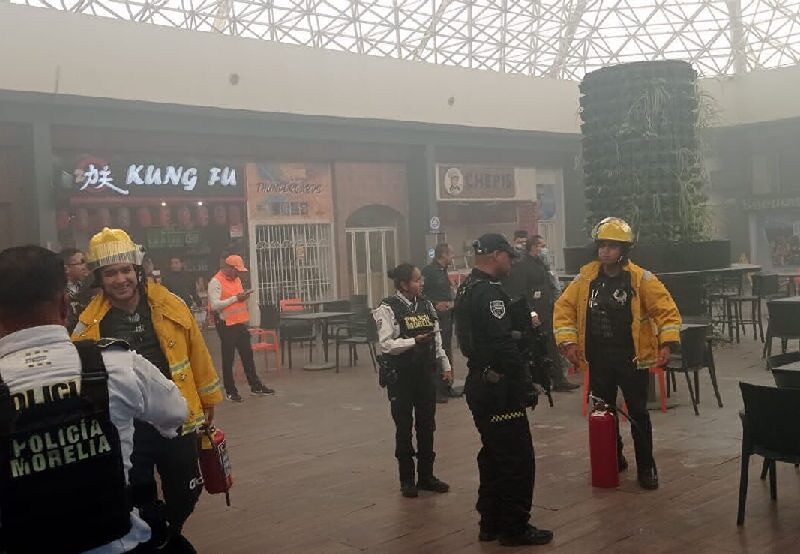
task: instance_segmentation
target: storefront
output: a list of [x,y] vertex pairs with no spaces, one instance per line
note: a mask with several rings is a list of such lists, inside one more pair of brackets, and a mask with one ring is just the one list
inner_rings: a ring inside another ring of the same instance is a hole
[[[530,234],[540,234],[549,242],[551,252],[560,252],[564,234],[563,221],[563,186],[560,180],[560,172],[533,168],[504,165],[437,164],[436,171],[437,179],[436,190],[439,218],[431,224],[431,232],[436,235],[438,241],[447,241],[455,250],[457,257],[456,263],[458,268],[471,266],[472,241],[483,233],[490,232],[501,233],[511,238],[515,230],[525,230]],[[554,259],[556,266],[560,260]]]
[[60,192],[56,214],[59,242],[64,246],[73,245],[84,250],[91,236],[104,227],[117,227],[126,230],[135,242],[143,245],[152,261],[157,276],[168,270],[171,257],[182,257],[186,270],[195,276],[199,292],[204,292],[208,278],[217,270],[221,254],[232,250],[244,253],[246,221],[242,166],[221,160],[204,160],[178,155],[167,159],[164,155],[67,151],[56,151],[56,183]]
[[777,197],[773,196],[747,198],[742,200],[742,207],[748,214],[750,234],[750,261],[770,270],[793,272],[800,269],[800,197],[788,196]]
[[330,163],[247,163],[246,179],[249,232],[252,239],[250,247],[253,282],[258,283],[258,303],[278,305],[281,299],[298,298],[306,302],[336,297],[336,273],[334,261],[332,176]]

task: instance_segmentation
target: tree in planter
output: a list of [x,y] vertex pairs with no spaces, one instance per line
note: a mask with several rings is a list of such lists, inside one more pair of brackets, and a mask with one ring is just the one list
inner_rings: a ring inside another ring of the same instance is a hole
[[657,61],[626,64],[604,68],[587,74],[581,84],[582,151],[587,205],[587,225],[590,229],[605,216],[618,216],[630,221],[641,243],[694,242],[708,240],[709,218],[704,190],[706,180],[697,130],[706,121],[701,104],[708,99],[697,93],[696,73],[688,63],[677,61]]

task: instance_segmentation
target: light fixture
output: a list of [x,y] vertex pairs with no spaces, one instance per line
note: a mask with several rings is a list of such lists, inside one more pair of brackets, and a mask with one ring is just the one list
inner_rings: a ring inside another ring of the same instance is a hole
[[163,201],[162,200],[161,205],[162,207],[166,207],[167,205],[167,203]]
[[197,206],[203,206],[203,202],[202,201],[198,201],[197,204]]

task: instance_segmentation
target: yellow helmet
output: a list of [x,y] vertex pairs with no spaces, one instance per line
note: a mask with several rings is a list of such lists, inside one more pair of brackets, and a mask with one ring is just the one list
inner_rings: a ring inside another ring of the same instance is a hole
[[614,217],[607,217],[598,223],[594,228],[591,235],[594,241],[601,241],[605,240],[633,244],[634,240],[634,234],[629,224],[620,218]]
[[110,229],[106,227],[101,231],[93,236],[89,243],[87,258],[88,265],[91,270],[114,264],[125,263],[141,265],[144,255],[141,247],[135,244],[124,230],[118,229]]

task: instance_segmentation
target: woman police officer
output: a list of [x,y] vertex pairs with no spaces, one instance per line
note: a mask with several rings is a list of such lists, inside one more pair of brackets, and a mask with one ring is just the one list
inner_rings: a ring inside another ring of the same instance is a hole
[[[383,300],[373,314],[377,326],[382,363],[389,366],[391,375],[386,384],[391,407],[391,413],[396,426],[396,446],[395,455],[398,461],[402,495],[409,498],[418,496],[418,489],[444,493],[449,491],[449,485],[433,476],[434,459],[433,438],[435,423],[437,364],[441,364],[443,379],[450,380],[452,375],[449,361],[443,349],[440,331],[435,310],[431,302],[420,296],[422,281],[421,271],[411,264],[403,263],[388,273],[398,293]],[[416,483],[415,478],[414,448],[412,442],[412,425],[416,428],[417,450]]]

